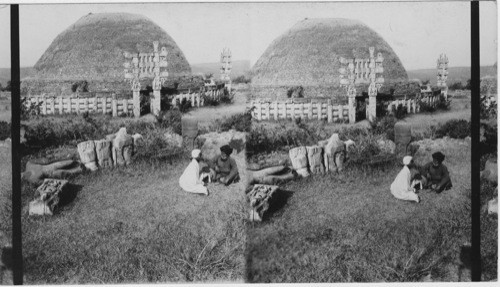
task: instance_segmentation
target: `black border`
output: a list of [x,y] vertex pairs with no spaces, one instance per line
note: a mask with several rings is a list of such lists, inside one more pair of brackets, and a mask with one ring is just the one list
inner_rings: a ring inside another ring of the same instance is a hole
[[[19,4],[10,4],[10,10],[11,36],[10,40],[11,48],[11,109],[12,113],[11,128],[12,152],[12,235],[13,257],[13,285],[23,285],[22,232],[21,221],[21,171],[19,151],[20,147],[20,89],[19,12]],[[472,267],[471,272],[472,281],[481,281],[480,216],[480,146],[479,137],[480,123],[479,119],[480,103],[480,52],[479,0],[472,0],[471,5],[471,226]]]
[[481,281],[481,255],[480,242],[481,238],[480,217],[480,152],[480,120],[479,116],[480,110],[480,35],[479,8],[479,1],[471,1],[471,246],[472,250],[471,267],[471,277],[472,281]]
[[11,23],[11,107],[11,125],[12,155],[12,236],[13,258],[13,281],[14,285],[23,285],[23,267],[22,244],[21,211],[21,171],[19,151],[20,145],[20,72],[19,29],[19,4],[10,5]]

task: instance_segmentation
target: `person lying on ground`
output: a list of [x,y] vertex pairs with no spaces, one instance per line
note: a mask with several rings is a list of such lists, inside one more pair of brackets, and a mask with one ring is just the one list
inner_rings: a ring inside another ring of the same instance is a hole
[[390,189],[393,196],[399,199],[403,200],[414,201],[418,203],[420,202],[419,196],[415,193],[415,189],[411,185],[411,173],[410,168],[414,167],[413,158],[410,156],[405,156],[403,159],[404,168],[400,171],[391,185]]
[[200,169],[199,162],[201,159],[201,150],[195,148],[191,153],[192,160],[191,161],[179,179],[179,184],[182,189],[188,192],[192,193],[196,193],[208,195],[209,194],[204,182],[200,175]]
[[212,162],[211,167],[211,173],[213,181],[222,183],[228,185],[239,180],[239,174],[237,165],[235,160],[230,156],[233,150],[229,145],[225,145],[220,148],[221,154],[217,156]]
[[422,178],[422,182],[425,189],[429,189],[438,193],[442,192],[444,190],[449,190],[452,186],[451,180],[449,175],[448,168],[442,163],[445,159],[445,155],[441,152],[437,152],[432,154],[433,160],[422,167],[422,172],[421,170]]

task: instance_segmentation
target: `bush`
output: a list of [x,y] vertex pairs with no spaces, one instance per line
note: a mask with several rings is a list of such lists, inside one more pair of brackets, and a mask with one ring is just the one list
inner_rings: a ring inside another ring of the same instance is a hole
[[440,138],[443,137],[447,136],[451,138],[459,139],[463,139],[471,134],[471,126],[469,121],[461,119],[462,120],[455,120],[455,119],[447,122],[443,125],[438,127],[436,131],[436,137]]
[[375,135],[382,135],[386,138],[392,140],[393,142],[395,137],[394,132],[394,127],[397,121],[397,120],[394,115],[389,115],[379,119],[378,119],[371,124],[372,128],[372,133]]
[[497,152],[497,141],[498,143],[497,134],[497,122],[495,121],[492,121],[488,122],[482,122],[480,125],[480,147],[481,151],[483,154],[492,153],[496,154]]
[[11,134],[11,125],[9,122],[1,121],[0,122],[0,140],[2,140],[2,141],[8,138],[10,138]]
[[43,100],[37,104],[28,102],[26,97],[25,97],[21,99],[20,108],[20,114],[21,120],[27,120],[31,117],[33,116],[40,115],[41,111],[41,105],[43,104]]
[[407,110],[403,104],[399,104],[396,108],[394,114],[395,118],[399,120],[404,119],[407,115]]
[[435,107],[431,105],[426,102],[421,101],[419,102],[420,110],[421,112],[425,112],[432,113],[436,111],[436,109]]
[[491,99],[486,95],[481,95],[480,106],[480,117],[481,119],[485,119],[496,118],[497,116],[497,102],[495,101],[491,101]]
[[232,129],[242,132],[250,132],[251,128],[251,121],[252,119],[251,110],[249,110],[244,113],[238,114],[233,115],[226,119],[226,118],[220,120],[216,120],[216,127],[217,125],[220,132],[224,132],[229,130]]
[[292,87],[287,90],[287,97],[290,98],[302,98],[304,97],[303,93],[304,89],[302,86],[294,86],[296,87]]
[[227,88],[226,87],[223,91],[223,95],[221,95],[220,100],[221,103],[226,104],[231,104],[233,101],[235,93],[233,92],[229,92]]
[[232,83],[237,84],[238,84],[242,83],[247,84],[251,82],[251,78],[244,75],[241,75],[237,77],[233,79],[232,78]]
[[178,109],[174,109],[166,111],[161,111],[157,117],[156,115],[156,119],[157,127],[158,127],[162,129],[171,129],[176,133],[180,135],[182,134],[182,125],[181,121],[182,115],[181,111]]
[[181,100],[177,99],[176,101],[178,110],[182,113],[186,113],[190,111],[192,107],[191,102],[192,101],[185,98],[184,98]]
[[446,99],[444,95],[442,93],[439,97],[438,103],[436,105],[436,109],[443,110],[448,110],[450,109],[451,101],[450,99]]
[[447,87],[451,90],[461,90],[465,89],[465,85],[463,85],[461,81],[456,81],[458,82],[455,82],[449,86]]

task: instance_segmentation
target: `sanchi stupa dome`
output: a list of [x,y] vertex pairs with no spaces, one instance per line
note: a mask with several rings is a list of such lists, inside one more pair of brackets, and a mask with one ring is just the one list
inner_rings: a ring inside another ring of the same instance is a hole
[[141,15],[124,13],[102,13],[94,14],[90,13],[80,19],[60,34],[56,38],[34,66],[36,76],[23,80],[23,90],[31,92],[68,92],[71,88],[72,83],[79,81],[87,81],[89,89],[93,91],[114,90],[130,90],[130,84],[125,81],[124,74],[124,52],[135,53],[153,53],[153,41],[158,41],[160,49],[165,46],[168,52],[167,58],[169,78],[186,76],[191,74],[191,68],[183,53],[172,38],[161,28],[149,19]]
[[[398,57],[393,50],[383,38],[370,28],[361,22],[356,20],[333,18],[327,19],[306,19],[298,23],[272,42],[252,68],[252,84],[255,91],[265,97],[278,92],[282,93],[286,87],[297,86],[303,86],[307,97],[318,95],[326,97],[340,91],[340,58],[369,58],[369,47],[375,47],[375,56],[380,52],[383,57],[383,75],[386,87],[394,82],[407,81],[408,77],[406,71]],[[265,89],[270,91],[267,95]]]

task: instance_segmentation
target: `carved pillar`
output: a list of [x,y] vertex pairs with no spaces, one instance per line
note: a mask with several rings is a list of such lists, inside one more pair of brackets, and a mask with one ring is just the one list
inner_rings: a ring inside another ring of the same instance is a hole
[[349,86],[348,87],[348,96],[349,116],[349,123],[352,124],[356,123],[356,90],[354,84],[353,84]]
[[141,88],[140,83],[138,78],[135,78],[133,81],[132,87],[133,95],[133,109],[134,117],[140,117],[140,90]]
[[437,76],[437,86],[441,88],[441,93],[447,101],[448,88],[446,83],[448,72],[448,64],[449,62],[447,57],[445,54],[441,54],[437,61],[437,67],[438,71]]
[[369,101],[368,105],[366,109],[367,115],[367,119],[371,122],[375,120],[376,120],[376,102],[377,90],[374,82],[372,82],[369,87],[368,90],[369,97]]

